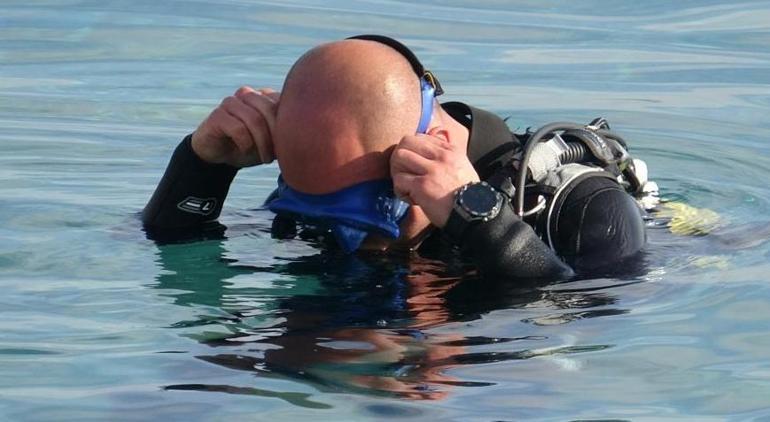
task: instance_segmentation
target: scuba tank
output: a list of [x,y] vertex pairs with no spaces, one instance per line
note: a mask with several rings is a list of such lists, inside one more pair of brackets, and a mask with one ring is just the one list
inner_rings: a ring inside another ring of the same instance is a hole
[[[508,191],[516,214],[538,229],[541,237],[554,251],[558,241],[557,224],[566,200],[576,187],[590,179],[598,177],[611,180],[636,199],[640,213],[653,209],[659,202],[658,188],[655,182],[649,181],[646,163],[629,155],[626,141],[610,129],[606,119],[597,118],[587,125],[562,122],[550,123],[526,135],[522,149],[512,161],[515,177]],[[599,183],[609,185],[607,181]],[[595,178],[590,183],[598,182]]]

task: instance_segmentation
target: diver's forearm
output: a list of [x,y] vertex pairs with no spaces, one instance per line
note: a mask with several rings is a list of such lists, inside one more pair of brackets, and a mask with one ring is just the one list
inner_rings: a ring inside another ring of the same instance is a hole
[[516,279],[556,279],[572,276],[573,270],[559,259],[549,247],[543,243],[530,226],[520,219],[506,202],[496,218],[487,222],[475,224],[468,228],[463,236],[461,248],[466,253],[474,258],[482,275],[489,277],[498,277]]
[[189,134],[175,150],[164,175],[149,202],[143,210],[142,221],[146,228],[161,229],[174,229],[197,226],[217,219],[220,213],[231,183],[238,169],[228,165],[206,163],[197,156],[191,146],[191,137]]

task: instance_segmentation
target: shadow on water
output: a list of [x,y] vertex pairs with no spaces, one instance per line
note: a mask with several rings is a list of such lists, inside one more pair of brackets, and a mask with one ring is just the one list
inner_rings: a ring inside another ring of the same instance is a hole
[[[458,379],[449,373],[451,368],[525,359],[546,355],[579,353],[606,349],[613,345],[577,345],[551,348],[547,336],[525,335],[506,338],[462,335],[464,324],[496,310],[540,308],[539,317],[520,318],[521,323],[540,325],[564,324],[579,319],[625,314],[606,286],[580,288],[580,279],[554,285],[540,282],[516,283],[480,278],[466,265],[417,256],[367,256],[351,257],[327,253],[288,259],[267,268],[248,267],[226,257],[225,241],[208,241],[191,244],[160,246],[159,261],[163,268],[155,285],[179,305],[206,309],[206,315],[173,324],[173,328],[205,330],[205,326],[225,327],[227,333],[197,332],[190,337],[211,348],[211,353],[197,355],[197,359],[231,369],[253,373],[259,376],[297,379],[325,392],[355,393],[418,400],[437,400],[447,397],[453,388],[491,386],[491,382]],[[298,406],[316,408],[325,406],[296,393],[279,393],[255,388],[224,385],[182,384],[165,386],[169,390],[190,390],[276,397]],[[257,277],[271,282],[237,283],[237,278]],[[612,285],[636,282],[615,279]]]

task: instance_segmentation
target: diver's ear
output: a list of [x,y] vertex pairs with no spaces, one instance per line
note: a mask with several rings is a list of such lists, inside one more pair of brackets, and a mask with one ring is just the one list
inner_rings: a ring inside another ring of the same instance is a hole
[[430,129],[427,133],[429,135],[440,139],[446,142],[451,144],[450,133],[448,129],[442,126],[435,126]]
[[444,110],[438,102],[434,100],[433,104],[434,108],[428,130],[425,134],[439,138],[448,143],[452,144],[454,140],[452,139],[451,132],[445,122],[445,118],[448,116]]

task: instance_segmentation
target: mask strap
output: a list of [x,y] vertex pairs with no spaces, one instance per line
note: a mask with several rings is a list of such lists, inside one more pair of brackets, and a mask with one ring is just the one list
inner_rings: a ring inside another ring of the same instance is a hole
[[423,134],[427,132],[432,117],[433,107],[433,103],[435,96],[435,86],[430,81],[433,75],[427,72],[421,79],[421,114],[417,130],[417,134]]
[[346,39],[358,39],[379,42],[392,48],[402,54],[410,64],[415,73],[418,77],[422,78],[429,74],[429,81],[433,86],[435,90],[435,96],[442,95],[444,92],[438,79],[428,70],[427,71],[416,56],[410,49],[400,42],[392,38],[386,36],[380,35],[365,34],[350,37]]

